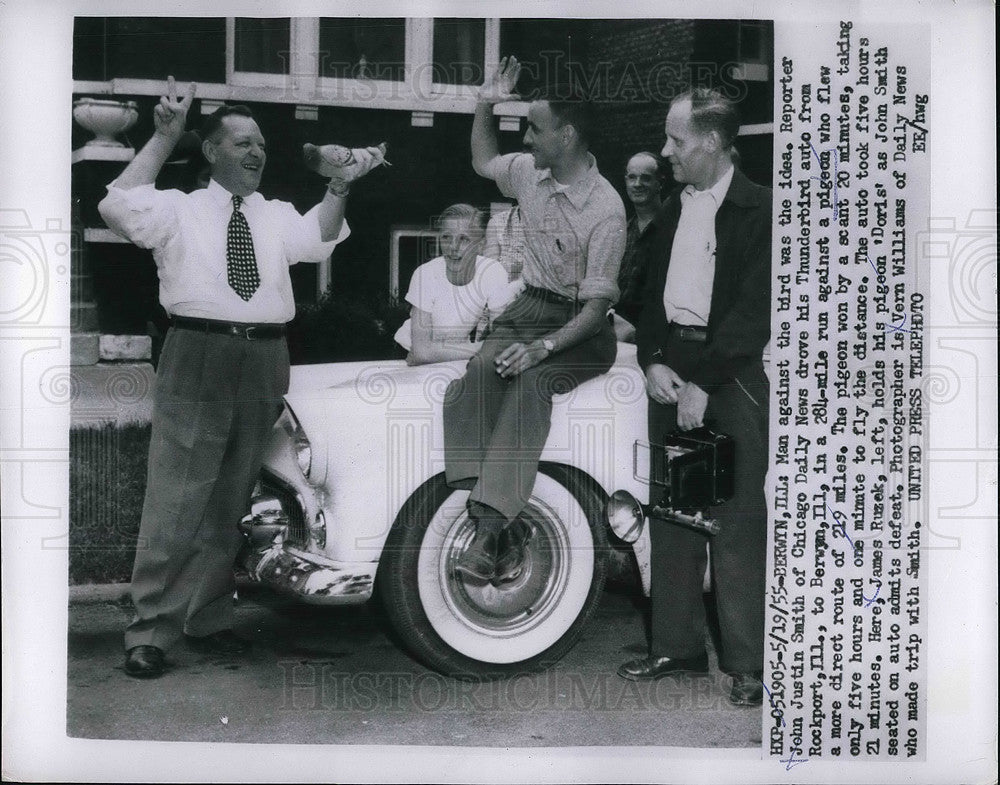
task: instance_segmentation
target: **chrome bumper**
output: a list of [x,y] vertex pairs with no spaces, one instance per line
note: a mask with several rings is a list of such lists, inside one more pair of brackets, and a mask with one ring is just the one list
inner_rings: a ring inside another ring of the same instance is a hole
[[243,563],[252,579],[282,592],[292,594],[305,602],[315,604],[361,604],[372,595],[376,563],[349,564],[332,562],[289,547],[287,543],[290,519],[280,500],[273,496],[258,496],[251,500],[251,512],[237,524],[247,543],[247,550]]

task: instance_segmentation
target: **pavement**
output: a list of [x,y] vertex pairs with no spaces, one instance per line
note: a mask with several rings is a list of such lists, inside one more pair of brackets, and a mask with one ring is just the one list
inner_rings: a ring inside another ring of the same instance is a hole
[[418,664],[394,641],[378,606],[334,607],[306,606],[257,586],[242,585],[235,631],[254,643],[250,656],[237,659],[198,654],[180,645],[166,654],[171,669],[159,680],[137,680],[124,675],[121,634],[132,613],[122,586],[75,589],[69,611],[67,707],[67,736],[85,739],[508,747],[667,746],[710,748],[760,748],[762,710],[732,707],[728,702],[730,680],[719,671],[711,648],[709,677],[672,677],[649,683],[628,682],[614,675],[619,663],[647,653],[643,601],[622,593],[607,592],[581,640],[560,662],[546,671],[498,681],[459,681],[444,677]]

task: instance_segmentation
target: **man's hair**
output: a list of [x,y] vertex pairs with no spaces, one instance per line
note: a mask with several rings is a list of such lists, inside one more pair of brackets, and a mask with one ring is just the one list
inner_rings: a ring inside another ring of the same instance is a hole
[[218,135],[223,126],[223,121],[225,117],[235,115],[254,119],[254,116],[250,108],[244,105],[223,105],[207,117],[202,125],[201,138],[214,142],[218,142]]
[[486,213],[469,204],[463,203],[458,203],[450,206],[444,209],[437,218],[437,226],[439,229],[445,220],[449,219],[468,220],[473,228],[481,232],[485,233],[488,217]]
[[588,147],[592,144],[595,124],[592,105],[589,99],[577,88],[564,86],[546,88],[540,91],[536,99],[547,103],[558,123],[557,127],[572,125],[584,147]]
[[709,88],[696,88],[676,96],[671,103],[671,107],[683,101],[691,101],[691,123],[696,131],[703,134],[716,130],[721,140],[723,149],[730,149],[737,135],[740,127],[739,113],[736,104],[717,91]]
[[665,163],[663,158],[658,154],[652,151],[642,150],[631,155],[626,163],[626,169],[629,162],[637,157],[643,156],[652,160],[656,168],[655,175],[657,180],[662,182],[665,175]]

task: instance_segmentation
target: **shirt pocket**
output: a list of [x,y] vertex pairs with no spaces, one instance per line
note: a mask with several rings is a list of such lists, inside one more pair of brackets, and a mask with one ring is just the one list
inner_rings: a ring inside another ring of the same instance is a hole
[[556,262],[556,276],[560,283],[567,287],[576,286],[584,276],[585,271],[582,264],[583,256],[579,239],[574,232],[565,228],[557,228],[548,239],[550,257]]

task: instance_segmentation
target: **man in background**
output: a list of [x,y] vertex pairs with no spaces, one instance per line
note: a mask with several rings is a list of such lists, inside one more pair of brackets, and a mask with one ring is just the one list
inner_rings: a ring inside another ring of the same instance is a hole
[[662,206],[661,194],[663,182],[662,159],[653,152],[642,151],[631,157],[626,166],[625,176],[626,194],[634,209],[634,214],[627,223],[626,246],[618,278],[620,296],[615,308],[615,330],[619,340],[633,342],[642,307],[647,262],[646,253],[651,223]]

